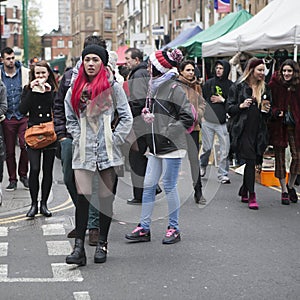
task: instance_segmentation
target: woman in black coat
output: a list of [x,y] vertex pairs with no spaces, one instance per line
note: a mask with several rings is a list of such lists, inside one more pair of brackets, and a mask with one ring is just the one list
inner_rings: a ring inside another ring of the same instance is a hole
[[268,133],[266,121],[269,115],[271,104],[271,96],[264,81],[264,76],[265,66],[262,59],[252,58],[249,61],[241,79],[230,88],[229,96],[227,106],[227,111],[231,118],[230,124],[231,150],[239,155],[240,158],[245,160],[246,163],[244,173],[243,184],[238,194],[242,197],[242,202],[248,203],[249,209],[258,209],[259,207],[256,201],[256,196],[254,188],[255,182],[255,166],[261,171],[262,157],[264,152],[268,144]]
[[[51,69],[46,61],[40,61],[30,70],[30,84],[24,88],[19,109],[22,114],[29,114],[28,127],[51,121],[53,117],[52,112],[54,97],[57,90],[57,84]],[[41,187],[41,200],[40,213],[47,217],[51,217],[52,213],[47,209],[47,201],[51,190],[53,175],[53,167],[55,156],[56,146],[56,142],[55,142],[41,149],[34,149],[27,145],[27,150],[30,164],[29,183],[29,188],[32,202],[31,207],[26,216],[30,218],[34,218],[38,211],[39,174],[40,172],[41,161],[43,161],[42,165],[43,175]],[[43,160],[40,158],[43,153]]]

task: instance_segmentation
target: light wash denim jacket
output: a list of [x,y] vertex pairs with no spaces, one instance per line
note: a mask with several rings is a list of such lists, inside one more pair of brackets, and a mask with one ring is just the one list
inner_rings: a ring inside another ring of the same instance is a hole
[[112,86],[116,103],[116,107],[119,117],[119,122],[114,132],[111,130],[111,122],[114,117],[114,105],[109,109],[99,114],[96,134],[85,117],[85,111],[78,116],[74,111],[71,104],[71,96],[72,92],[71,87],[68,91],[65,100],[66,125],[68,132],[73,136],[73,149],[72,168],[93,171],[95,171],[97,167],[99,171],[112,167],[123,165],[123,158],[120,147],[125,141],[132,127],[133,119],[125,93],[121,85],[116,82]]

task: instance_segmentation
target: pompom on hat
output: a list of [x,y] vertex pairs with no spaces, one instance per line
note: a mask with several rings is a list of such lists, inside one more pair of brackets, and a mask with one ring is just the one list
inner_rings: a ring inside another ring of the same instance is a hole
[[157,70],[163,74],[168,72],[168,71],[174,67],[178,67],[176,66],[182,61],[183,57],[182,53],[179,49],[175,49],[171,51],[173,52],[159,50],[152,53],[149,57],[149,59],[152,64]]
[[84,57],[89,54],[94,54],[98,55],[101,59],[104,65],[107,66],[109,58],[109,56],[107,50],[100,46],[96,45],[90,45],[86,47],[85,47],[83,51],[82,52],[82,60],[84,60]]

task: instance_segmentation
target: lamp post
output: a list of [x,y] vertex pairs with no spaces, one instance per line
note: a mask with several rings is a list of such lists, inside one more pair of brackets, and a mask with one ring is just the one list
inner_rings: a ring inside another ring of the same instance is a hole
[[28,64],[28,30],[27,23],[28,19],[27,15],[28,7],[28,0],[22,0],[22,18],[23,36],[23,40],[24,58],[24,64],[27,68]]

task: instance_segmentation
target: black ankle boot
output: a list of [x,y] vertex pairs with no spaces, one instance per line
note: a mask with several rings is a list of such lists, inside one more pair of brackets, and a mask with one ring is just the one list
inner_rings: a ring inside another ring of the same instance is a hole
[[38,206],[37,202],[33,202],[30,209],[29,210],[26,215],[26,217],[32,218],[36,217],[35,216],[38,212]]
[[200,180],[198,178],[198,180],[194,188],[195,193],[194,194],[194,200],[196,204],[200,204],[205,205],[206,203],[206,201],[203,196],[202,192],[202,188]]
[[51,217],[52,215],[52,214],[48,209],[46,203],[47,202],[41,202],[40,211],[40,213],[46,217]]
[[99,241],[96,248],[94,258],[94,262],[97,263],[102,263],[106,262],[107,250],[107,245],[108,243],[103,241]]
[[86,265],[86,256],[84,246],[84,241],[80,239],[76,238],[75,240],[75,244],[74,249],[72,253],[66,257],[66,263],[69,264],[77,264],[78,266],[82,266]]

